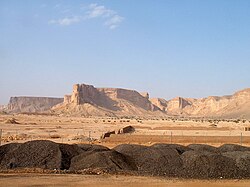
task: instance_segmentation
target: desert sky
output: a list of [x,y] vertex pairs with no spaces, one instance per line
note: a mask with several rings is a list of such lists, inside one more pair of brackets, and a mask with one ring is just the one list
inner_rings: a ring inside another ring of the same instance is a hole
[[94,85],[98,87],[117,87],[133,89],[140,91],[148,91],[151,97],[160,97],[168,99],[176,96],[189,97],[205,97],[209,95],[218,95],[231,94],[238,90],[249,87],[250,83],[250,23],[250,0],[206,0],[202,1],[196,0],[128,0],[124,1],[110,0],[77,0],[73,1],[59,0],[28,0],[24,1],[14,0],[0,0],[0,104],[7,104],[10,96],[48,96],[61,97],[66,93],[70,93],[74,83],[85,83]]

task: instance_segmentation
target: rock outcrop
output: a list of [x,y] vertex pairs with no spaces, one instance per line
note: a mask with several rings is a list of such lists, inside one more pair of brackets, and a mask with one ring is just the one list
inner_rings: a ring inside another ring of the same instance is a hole
[[62,98],[58,98],[40,97],[11,97],[9,103],[6,108],[6,112],[7,111],[11,113],[35,113],[44,112],[49,110],[54,106],[58,104],[63,102],[63,100]]
[[246,90],[239,91],[232,95],[219,97],[217,96],[211,96],[206,98],[198,99],[194,99],[190,101],[190,105],[188,105],[182,109],[182,112],[190,116],[205,116],[216,117],[237,118],[250,118],[250,109],[249,111],[250,103],[250,89],[244,89]]
[[96,88],[91,85],[81,84],[77,84],[73,86],[73,93],[70,95],[65,95],[63,103],[52,108],[55,112],[59,112],[89,116],[97,115],[101,116],[126,115],[145,115],[156,114],[153,112],[157,111],[163,115],[165,114],[156,106],[149,101],[149,97],[148,93],[140,93],[134,90],[123,89],[119,88]]
[[75,84],[73,87],[73,91],[71,95],[65,95],[63,99],[61,98],[35,97],[11,97],[7,107],[1,107],[0,108],[4,108],[4,111],[15,113],[33,113],[49,111],[49,110],[56,114],[63,114],[75,116],[153,116],[179,116],[228,118],[243,118],[250,119],[250,88],[239,91],[232,95],[218,97],[220,96],[210,96],[206,98],[199,98],[201,99],[177,97],[169,100],[167,100],[160,98],[149,98],[149,94],[146,92],[140,93],[134,90],[131,90],[119,88],[97,88],[91,85],[81,84]]
[[163,111],[167,112],[168,102],[168,101],[162,98],[151,98],[148,100],[150,100],[152,104],[153,104]]

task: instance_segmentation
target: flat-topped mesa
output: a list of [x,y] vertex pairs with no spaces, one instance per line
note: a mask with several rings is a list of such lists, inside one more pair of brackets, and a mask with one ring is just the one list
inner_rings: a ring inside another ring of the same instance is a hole
[[98,104],[99,101],[100,103],[101,96],[99,92],[95,87],[91,85],[81,84],[75,84],[73,87],[73,92],[71,98],[71,102],[72,102],[77,105],[83,104],[86,103],[94,104]]
[[142,94],[134,90],[131,90],[119,88],[97,88],[100,92],[104,93],[104,95],[113,100],[120,100],[120,99],[128,101],[132,104],[144,109],[144,110],[153,111],[158,109],[156,106],[152,105],[152,103],[148,100],[149,96],[149,94],[147,93]]
[[54,106],[58,104],[63,102],[63,98],[59,98],[43,97],[29,97],[26,96],[22,97],[11,97],[9,102],[6,108],[7,111],[13,113],[27,113],[44,112],[49,110]]
[[148,96],[142,96],[141,94],[134,90],[117,89],[117,98],[119,99],[123,99],[128,101],[134,104],[135,105],[140,107],[146,110],[152,111],[157,110],[155,106],[148,100]]
[[85,103],[88,103],[95,106],[98,106],[106,108],[113,110],[118,110],[119,107],[123,106],[122,102],[124,101],[128,102],[133,105],[141,108],[145,110],[150,111],[159,110],[159,108],[155,106],[148,100],[149,96],[149,94],[148,93],[142,94],[134,90],[130,90],[119,88],[95,88],[95,87],[91,85],[81,84],[75,84],[73,87],[73,92],[71,96],[65,94],[64,101],[65,104],[70,103],[77,105],[81,105]]

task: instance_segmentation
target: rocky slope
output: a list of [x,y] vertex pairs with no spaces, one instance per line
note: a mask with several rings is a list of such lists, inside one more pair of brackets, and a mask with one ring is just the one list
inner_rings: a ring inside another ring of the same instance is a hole
[[170,100],[166,100],[162,98],[149,98],[148,92],[140,93],[134,90],[123,89],[119,88],[96,88],[92,85],[80,84],[73,85],[73,91],[71,95],[65,95],[64,99],[60,98],[32,97],[12,97],[7,107],[8,111],[15,113],[26,112],[41,112],[49,110],[56,114],[61,114],[77,116],[158,116],[165,117],[170,115],[179,116],[205,117],[242,118],[250,119],[250,88],[239,91],[232,95],[224,96],[220,97],[216,96],[210,96],[206,98],[194,99],[196,98],[187,98],[177,97]]
[[40,97],[11,97],[9,102],[6,108],[7,111],[11,113],[34,113],[47,111],[51,109],[54,106],[62,102],[63,102],[63,98],[58,98]]
[[167,114],[172,115],[192,116],[203,117],[213,117],[236,118],[245,118],[250,119],[250,89],[244,89],[232,95],[224,96],[220,97],[216,96],[210,96],[206,98],[197,99],[189,98],[183,98],[179,97],[169,100],[170,101],[162,100],[165,102],[158,102],[161,100],[157,99],[151,99],[151,102],[160,108],[167,112]]
[[57,113],[65,113],[73,115],[91,116],[92,115],[104,116],[125,115],[166,115],[163,111],[149,101],[148,93],[140,93],[134,90],[130,90],[118,88],[96,88],[91,85],[81,84],[77,84],[73,86],[73,91],[71,95],[65,95],[63,103],[53,107],[53,111]]

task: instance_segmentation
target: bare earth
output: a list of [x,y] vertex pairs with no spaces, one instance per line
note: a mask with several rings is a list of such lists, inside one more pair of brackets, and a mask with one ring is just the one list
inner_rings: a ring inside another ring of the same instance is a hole
[[[129,119],[105,118],[62,117],[57,116],[35,115],[30,115],[21,114],[17,115],[0,115],[0,129],[2,129],[2,139],[1,144],[5,144],[15,142],[23,142],[38,139],[46,139],[61,143],[84,143],[88,142],[85,138],[90,137],[96,140],[89,143],[101,144],[111,148],[122,143],[131,143],[149,145],[156,143],[177,143],[185,145],[195,143],[204,143],[216,146],[226,143],[235,143],[250,146],[250,132],[244,131],[244,127],[250,126],[250,121],[222,121],[218,122],[214,121],[202,121],[194,119],[183,120],[171,119]],[[30,174],[20,173],[8,174],[0,173],[0,186],[19,186],[17,187],[27,186],[101,186],[171,186],[175,187],[184,186],[196,187],[201,186],[221,187],[228,186],[244,187],[250,186],[250,180],[199,180],[175,179],[135,176],[113,175],[90,175],[60,174],[40,174],[28,173]],[[102,140],[99,139],[104,132],[121,128],[129,125],[135,126],[135,132],[131,134],[113,135],[109,138]],[[14,118],[19,124],[14,124],[6,123],[7,120]]]
[[[250,131],[244,131],[244,127],[250,127],[250,123],[248,120],[236,122],[234,121],[213,121],[190,119],[181,120],[160,118],[143,120],[131,119],[103,118],[66,117],[39,115],[28,115],[20,114],[18,115],[0,115],[0,124],[2,131],[2,144],[14,142],[23,142],[38,139],[43,139],[50,140],[61,143],[86,143],[88,137],[96,140],[91,143],[101,144],[110,147],[123,143],[133,143],[149,145],[155,143],[177,143],[185,145],[195,143],[204,143],[217,146],[226,143],[235,143],[245,145],[250,145]],[[103,133],[124,127],[130,125],[135,126],[135,132],[131,134],[117,135],[113,135],[109,138],[99,141],[100,138]],[[6,123],[6,120],[14,118],[19,124],[14,124]]]
[[180,187],[184,186],[189,187],[198,187],[202,186],[211,187],[246,187],[250,186],[250,180],[202,180],[172,179],[168,179],[152,177],[130,176],[124,176],[118,175],[120,176],[104,175],[99,176],[87,175],[79,175],[69,174],[65,175],[59,174],[61,175],[27,174],[0,174],[0,186],[11,186],[15,187],[16,186],[21,187],[28,186],[32,187],[43,186],[51,186],[55,187],[74,186],[74,187],[81,186],[119,186],[123,187],[132,186],[142,186],[146,187],[157,186],[159,187],[164,186]]

